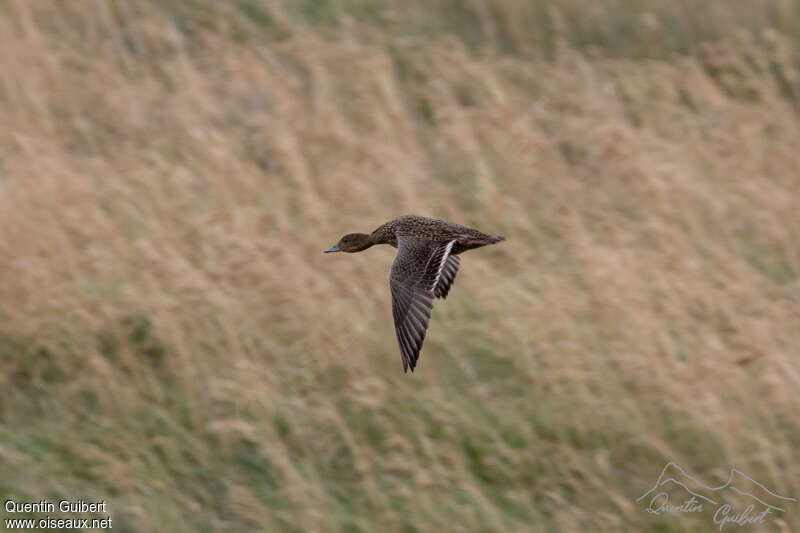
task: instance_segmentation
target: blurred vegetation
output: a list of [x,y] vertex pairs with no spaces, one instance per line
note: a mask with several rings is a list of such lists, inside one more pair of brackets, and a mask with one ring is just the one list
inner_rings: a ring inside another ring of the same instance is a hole
[[[671,459],[710,484],[723,483],[733,465],[778,493],[800,496],[800,366],[800,233],[800,151],[800,2],[525,1],[201,0],[131,2],[93,0],[85,2],[0,2],[0,237],[0,500],[106,499],[117,531],[245,531],[706,531],[713,525],[708,514],[653,517],[635,502]],[[451,294],[436,307],[417,373],[403,376],[392,324],[386,274],[394,252],[386,247],[340,258],[319,253],[346,232],[367,231],[404,212],[450,219],[508,237],[502,245],[466,254]],[[764,528],[799,529],[800,508],[789,507]]]

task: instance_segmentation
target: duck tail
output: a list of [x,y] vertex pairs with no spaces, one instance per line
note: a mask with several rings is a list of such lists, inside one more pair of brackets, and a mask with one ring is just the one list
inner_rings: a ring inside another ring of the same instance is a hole
[[505,237],[496,235],[491,235],[490,234],[489,239],[490,244],[494,244],[505,240]]

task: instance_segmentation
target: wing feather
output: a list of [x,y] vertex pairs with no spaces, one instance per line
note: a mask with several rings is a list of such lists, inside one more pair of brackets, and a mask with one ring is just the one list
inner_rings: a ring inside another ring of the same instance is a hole
[[[398,236],[398,251],[390,270],[390,282],[393,316],[404,369],[414,371],[429,323],[436,288],[448,278],[447,287],[452,283],[455,270],[448,268],[448,260],[455,241],[442,243],[423,238]],[[457,260],[454,267],[457,271]]]
[[444,299],[446,298],[457,274],[460,263],[460,256],[456,255],[448,255],[448,256],[440,277],[435,287],[435,297]]

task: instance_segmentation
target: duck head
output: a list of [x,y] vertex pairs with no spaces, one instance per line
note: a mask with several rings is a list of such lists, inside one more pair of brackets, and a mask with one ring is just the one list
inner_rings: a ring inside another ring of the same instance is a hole
[[372,246],[373,243],[370,235],[359,233],[352,233],[343,236],[338,243],[325,250],[324,253],[341,252],[358,252],[366,249]]

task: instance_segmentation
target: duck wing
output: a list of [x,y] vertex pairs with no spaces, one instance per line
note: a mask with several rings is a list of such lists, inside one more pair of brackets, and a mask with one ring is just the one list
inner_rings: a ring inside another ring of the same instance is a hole
[[460,263],[460,256],[449,254],[446,260],[438,282],[435,287],[434,291],[435,297],[445,299],[448,294],[458,270]]
[[392,309],[398,341],[403,362],[404,372],[410,368],[413,373],[428,326],[433,305],[434,291],[440,279],[455,241],[439,242],[420,237],[398,236],[398,251],[390,269],[390,286],[392,298]]

